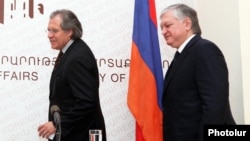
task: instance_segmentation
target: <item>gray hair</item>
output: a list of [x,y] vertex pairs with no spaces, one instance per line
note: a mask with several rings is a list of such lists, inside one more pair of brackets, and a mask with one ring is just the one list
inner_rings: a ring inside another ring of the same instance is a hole
[[196,11],[192,8],[184,4],[176,4],[172,5],[167,7],[168,8],[163,9],[160,15],[161,18],[166,12],[170,11],[174,11],[174,15],[177,19],[182,20],[187,17],[191,19],[192,23],[192,30],[194,34],[200,34],[202,33],[201,30],[198,19]]
[[64,31],[72,29],[73,30],[73,34],[71,35],[71,39],[77,39],[82,37],[82,34],[83,32],[81,24],[77,17],[72,11],[64,9],[60,9],[62,10],[57,10],[51,13],[50,15],[50,19],[51,19],[59,14],[62,19],[62,23],[60,25],[61,27]]

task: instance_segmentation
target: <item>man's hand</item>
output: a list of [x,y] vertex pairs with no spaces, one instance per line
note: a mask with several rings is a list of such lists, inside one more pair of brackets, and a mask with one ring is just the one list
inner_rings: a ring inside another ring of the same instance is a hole
[[43,124],[41,124],[38,128],[39,136],[43,137],[44,138],[48,139],[48,138],[51,134],[55,134],[56,130],[55,125],[54,127],[53,122],[49,121],[51,122],[47,122]]

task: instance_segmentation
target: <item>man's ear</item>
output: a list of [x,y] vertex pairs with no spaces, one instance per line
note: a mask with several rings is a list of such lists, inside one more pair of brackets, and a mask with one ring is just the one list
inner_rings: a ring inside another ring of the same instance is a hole
[[73,34],[73,29],[71,29],[67,31],[69,33],[67,33],[70,38]]
[[192,22],[190,18],[188,17],[187,16],[184,20],[184,22],[186,30],[190,30],[192,27]]

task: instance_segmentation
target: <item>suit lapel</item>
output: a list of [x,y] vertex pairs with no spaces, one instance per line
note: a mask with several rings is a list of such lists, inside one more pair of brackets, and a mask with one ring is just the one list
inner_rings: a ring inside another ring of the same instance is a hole
[[182,52],[177,59],[176,59],[174,64],[170,67],[169,68],[166,73],[164,83],[164,89],[163,91],[165,95],[166,91],[166,90],[169,85],[170,83],[171,85],[171,82],[176,72],[181,65],[183,61],[188,54],[189,51],[197,40],[201,39],[202,38],[198,35],[195,36],[195,37],[190,40],[190,41],[183,50]]
[[55,94],[54,94],[56,90],[56,85],[58,77],[62,77],[59,75],[61,75],[65,66],[66,65],[64,65],[67,59],[70,55],[70,53],[74,48],[75,46],[78,42],[78,40],[75,40],[70,46],[66,52],[64,54],[61,60],[56,68],[55,69],[54,68],[51,76],[50,85],[50,98],[53,98]]

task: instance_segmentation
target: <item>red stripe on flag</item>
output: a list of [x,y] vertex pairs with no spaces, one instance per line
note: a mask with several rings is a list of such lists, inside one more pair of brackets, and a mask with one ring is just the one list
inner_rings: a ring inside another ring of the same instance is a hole
[[149,0],[149,7],[150,17],[153,22],[157,28],[157,21],[156,18],[157,20],[156,16],[155,3],[155,1],[153,0]]

